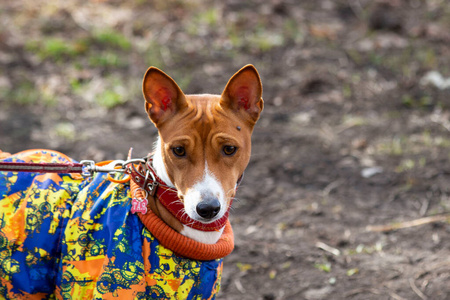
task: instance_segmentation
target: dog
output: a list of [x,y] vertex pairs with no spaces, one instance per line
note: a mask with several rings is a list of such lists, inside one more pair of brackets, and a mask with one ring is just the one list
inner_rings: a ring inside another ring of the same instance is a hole
[[[126,173],[112,179],[111,174],[94,172],[95,166],[86,164],[87,174],[51,173],[0,172],[0,298],[11,299],[118,299],[214,299],[219,290],[224,256],[228,255],[234,247],[233,233],[228,218],[230,208],[238,186],[250,158],[252,131],[263,109],[262,86],[258,71],[251,65],[246,65],[231,77],[221,95],[185,95],[173,79],[157,68],[151,66],[144,75],[143,86],[146,112],[159,132],[153,156],[126,165]],[[0,161],[7,162],[75,164],[74,160],[56,151],[44,150],[28,150],[10,156]],[[117,168],[113,161],[109,167]]]

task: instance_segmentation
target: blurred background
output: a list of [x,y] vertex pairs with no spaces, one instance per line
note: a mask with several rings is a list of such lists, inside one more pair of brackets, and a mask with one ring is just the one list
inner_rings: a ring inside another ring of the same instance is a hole
[[394,0],[390,1],[344,0],[297,1],[293,0],[210,1],[140,0],[68,0],[64,1],[34,0],[0,0],[0,149],[11,153],[31,148],[52,148],[77,159],[124,159],[131,146],[135,157],[145,156],[152,148],[156,133],[145,112],[141,89],[142,77],[149,66],[159,67],[172,77],[186,93],[221,93],[229,78],[245,64],[253,63],[261,74],[264,90],[265,109],[254,133],[252,159],[234,205],[231,218],[236,238],[236,250],[225,259],[220,299],[450,299],[450,284],[450,5],[447,0]]

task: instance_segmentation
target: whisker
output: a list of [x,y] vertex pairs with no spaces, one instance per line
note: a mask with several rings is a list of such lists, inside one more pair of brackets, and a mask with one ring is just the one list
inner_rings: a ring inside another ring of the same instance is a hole
[[174,201],[174,203],[177,203],[184,204],[181,200],[178,200]]
[[233,200],[234,201],[232,202],[241,203],[242,199],[240,198],[234,197]]
[[159,196],[163,196],[164,194],[168,192],[168,190],[166,190]]

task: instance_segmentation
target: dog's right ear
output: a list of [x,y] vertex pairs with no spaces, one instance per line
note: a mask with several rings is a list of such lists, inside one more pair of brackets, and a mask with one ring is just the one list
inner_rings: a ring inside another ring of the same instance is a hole
[[154,67],[150,67],[144,76],[143,83],[143,92],[146,102],[146,110],[152,122],[156,125],[163,123],[171,115],[187,106],[185,96],[179,87],[172,78],[159,69]]

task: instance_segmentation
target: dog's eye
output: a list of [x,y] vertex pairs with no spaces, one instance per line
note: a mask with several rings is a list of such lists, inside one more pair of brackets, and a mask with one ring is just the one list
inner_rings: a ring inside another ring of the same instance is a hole
[[224,146],[222,151],[223,151],[224,154],[228,156],[231,156],[235,154],[237,150],[237,147],[233,146]]
[[184,157],[186,155],[186,151],[184,147],[179,146],[177,147],[172,148],[173,153],[177,156],[180,157]]

